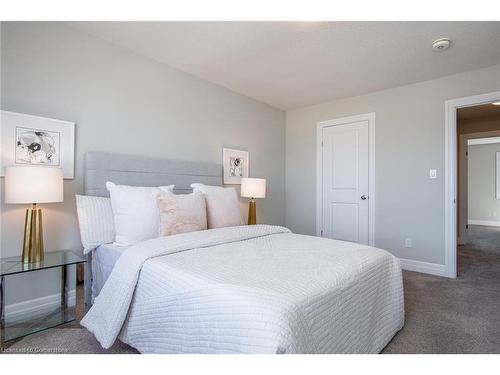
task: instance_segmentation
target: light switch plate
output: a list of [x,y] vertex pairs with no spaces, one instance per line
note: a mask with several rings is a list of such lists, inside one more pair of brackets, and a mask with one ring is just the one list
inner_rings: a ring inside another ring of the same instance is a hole
[[429,172],[429,178],[432,179],[436,179],[437,177],[437,170],[435,169],[430,169]]

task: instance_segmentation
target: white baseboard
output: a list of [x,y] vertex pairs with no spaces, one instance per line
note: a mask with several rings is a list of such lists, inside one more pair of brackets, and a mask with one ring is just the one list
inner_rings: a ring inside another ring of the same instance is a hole
[[[54,294],[9,305],[5,306],[5,318],[11,320],[16,320],[35,315],[40,312],[57,308],[61,302],[61,294]],[[76,302],[76,290],[75,289],[68,291],[68,306],[74,306]]]
[[495,221],[477,220],[468,220],[468,224],[470,225],[474,225],[491,226],[500,227],[500,221]]
[[400,258],[400,262],[402,269],[406,270],[424,273],[430,274],[438,276],[448,277],[446,266],[442,264],[431,263],[413,260]]

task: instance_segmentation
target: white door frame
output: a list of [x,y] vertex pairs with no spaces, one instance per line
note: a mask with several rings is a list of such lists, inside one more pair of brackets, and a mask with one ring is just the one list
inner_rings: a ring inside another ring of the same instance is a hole
[[368,186],[369,210],[369,246],[375,246],[375,112],[370,113],[340,118],[319,122],[317,124],[317,175],[316,210],[316,235],[321,237],[322,223],[322,210],[323,196],[322,192],[323,180],[322,146],[323,138],[323,128],[339,125],[346,125],[361,121],[368,121],[368,126],[369,148],[368,152],[369,158]]
[[457,278],[457,218],[456,199],[458,199],[457,192],[457,159],[458,155],[457,150],[457,126],[456,111],[460,108],[500,101],[500,91],[495,92],[449,100],[445,101],[445,252],[446,250],[445,259],[446,275],[451,278]]

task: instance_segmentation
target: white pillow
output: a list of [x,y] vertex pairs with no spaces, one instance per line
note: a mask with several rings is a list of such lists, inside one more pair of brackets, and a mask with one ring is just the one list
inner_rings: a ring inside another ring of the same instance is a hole
[[111,202],[110,198],[106,197],[76,195],[76,203],[81,239],[82,244],[84,248],[84,254],[101,245],[113,242],[115,238],[115,230]]
[[138,242],[158,237],[159,229],[159,211],[157,203],[157,196],[163,192],[168,191],[172,192],[174,185],[158,187],[142,187],[122,185],[117,185],[111,182],[107,182],[106,186],[110,193],[111,203],[113,211],[116,235],[114,244],[121,246],[129,246]]
[[198,191],[204,194],[206,202],[208,227],[208,229],[243,225],[244,223],[241,212],[237,193],[234,188],[226,188],[215,186],[210,186],[198,183],[190,184],[194,191]]
[[205,198],[201,192],[197,191],[190,194],[181,194],[177,195],[169,192],[165,192],[158,196],[158,204],[160,212],[159,236],[167,236],[176,234],[203,230],[207,230],[207,219]]

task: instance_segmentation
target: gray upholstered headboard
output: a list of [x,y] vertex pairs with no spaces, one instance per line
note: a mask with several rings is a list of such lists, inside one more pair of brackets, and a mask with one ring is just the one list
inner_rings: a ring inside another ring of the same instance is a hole
[[190,184],[195,182],[218,186],[222,186],[223,177],[222,166],[215,163],[208,163],[176,160],[100,152],[88,152],[85,156],[85,194],[96,196],[110,196],[104,184],[109,180],[115,183],[136,186],[158,186],[174,184],[176,194],[191,193]]

